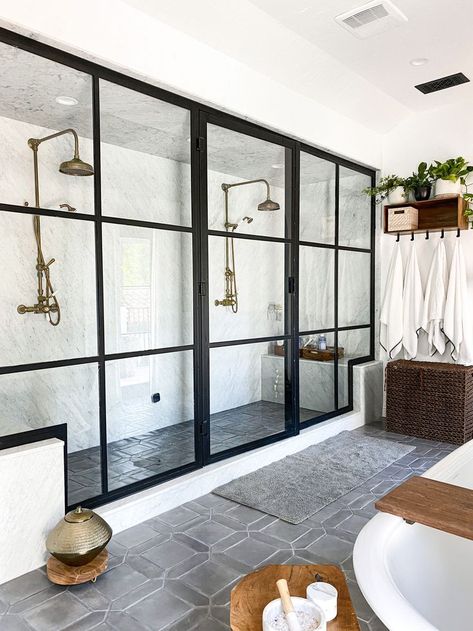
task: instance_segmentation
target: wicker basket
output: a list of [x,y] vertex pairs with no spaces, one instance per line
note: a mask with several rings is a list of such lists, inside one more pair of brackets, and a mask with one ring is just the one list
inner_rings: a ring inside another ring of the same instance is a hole
[[411,206],[391,208],[388,209],[388,231],[391,232],[402,231],[417,230],[418,226],[418,210]]
[[400,360],[387,363],[386,376],[386,430],[431,440],[462,444],[473,438],[473,367],[433,362],[422,362]]

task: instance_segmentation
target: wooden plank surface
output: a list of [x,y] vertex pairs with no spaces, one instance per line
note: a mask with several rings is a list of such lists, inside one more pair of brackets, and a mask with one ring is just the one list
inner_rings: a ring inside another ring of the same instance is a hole
[[439,530],[465,538],[473,540],[473,490],[468,489],[418,476],[414,476],[403,483],[376,502],[375,507],[380,511],[392,514],[413,522],[419,523]]
[[267,603],[279,597],[276,585],[277,580],[283,578],[288,581],[289,589],[292,596],[306,597],[306,587],[315,581],[316,574],[320,575],[320,580],[334,585],[338,591],[338,613],[336,618],[327,624],[327,631],[360,631],[357,617],[352,604],[347,584],[343,572],[335,565],[270,565],[245,576],[233,589],[231,595],[231,601],[230,624],[232,631],[262,631],[262,612]]
[[56,584],[63,585],[76,585],[91,581],[94,583],[98,576],[105,572],[108,566],[108,550],[103,550],[98,556],[86,565],[78,566],[70,566],[66,565],[54,557],[50,557],[47,562],[47,575],[50,581]]

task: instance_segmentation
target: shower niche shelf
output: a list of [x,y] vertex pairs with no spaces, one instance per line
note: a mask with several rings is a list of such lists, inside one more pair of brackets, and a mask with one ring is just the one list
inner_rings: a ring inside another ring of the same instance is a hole
[[[424,201],[410,201],[399,204],[384,205],[384,234],[394,234],[392,235],[428,232],[436,232],[468,229],[468,221],[464,214],[466,207],[466,202],[461,195],[454,195],[449,197],[435,198]],[[388,231],[388,210],[392,208],[400,208],[407,206],[411,206],[417,209],[418,213],[418,228],[415,230],[393,231]]]

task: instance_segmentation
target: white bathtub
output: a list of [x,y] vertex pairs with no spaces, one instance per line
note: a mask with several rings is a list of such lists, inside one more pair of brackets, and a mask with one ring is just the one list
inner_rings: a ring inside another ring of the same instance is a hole
[[[368,603],[390,631],[473,631],[473,541],[468,540],[417,524],[408,525],[401,518],[381,513],[368,522],[358,536],[354,549],[354,567],[358,583]],[[468,488],[473,488],[473,441],[469,442],[447,456],[426,472],[423,476]]]

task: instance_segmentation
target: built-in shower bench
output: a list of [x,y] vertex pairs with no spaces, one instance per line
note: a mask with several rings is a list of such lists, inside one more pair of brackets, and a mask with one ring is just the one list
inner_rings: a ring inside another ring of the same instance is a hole
[[414,476],[407,480],[380,499],[375,504],[375,508],[380,511],[401,517],[408,523],[417,523],[468,539],[473,540],[473,490],[430,479],[426,477]]

